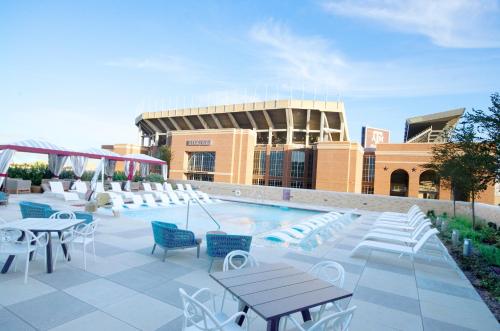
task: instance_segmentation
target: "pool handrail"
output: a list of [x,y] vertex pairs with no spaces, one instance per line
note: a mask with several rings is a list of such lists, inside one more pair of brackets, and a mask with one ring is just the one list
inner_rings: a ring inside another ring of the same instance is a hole
[[217,230],[220,230],[221,228],[220,224],[203,205],[199,199],[198,198],[190,197],[192,198],[188,199],[187,208],[186,227],[186,230],[188,226],[189,216],[190,202],[193,200],[195,200],[198,204],[205,212],[217,226]]

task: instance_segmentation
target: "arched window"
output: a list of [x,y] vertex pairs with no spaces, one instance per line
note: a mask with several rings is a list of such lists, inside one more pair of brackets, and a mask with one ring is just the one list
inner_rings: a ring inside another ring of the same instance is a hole
[[428,170],[421,173],[419,180],[419,198],[430,199],[439,199],[439,179],[435,171],[431,170]]
[[390,195],[392,196],[396,196],[407,197],[408,195],[408,188],[409,176],[408,174],[405,170],[400,169],[393,171],[391,175],[390,188]]

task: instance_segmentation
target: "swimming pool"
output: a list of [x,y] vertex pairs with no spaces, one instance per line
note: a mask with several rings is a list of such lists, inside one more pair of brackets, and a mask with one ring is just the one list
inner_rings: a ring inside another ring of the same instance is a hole
[[[276,228],[288,226],[315,215],[323,213],[318,211],[278,206],[249,203],[223,201],[223,202],[203,205],[214,218],[221,226],[221,230],[231,233],[245,234],[254,235],[269,231]],[[122,215],[129,218],[139,219],[147,221],[158,220],[174,223],[180,228],[186,228],[187,206],[173,206],[162,208],[144,208],[133,210],[122,211]],[[189,229],[195,232],[201,233],[212,230],[216,230],[217,226],[200,206],[196,204],[191,204],[189,212]]]

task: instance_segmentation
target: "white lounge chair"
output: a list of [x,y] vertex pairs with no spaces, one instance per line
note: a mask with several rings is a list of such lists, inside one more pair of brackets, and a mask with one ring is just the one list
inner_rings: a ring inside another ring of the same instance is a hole
[[161,183],[160,183],[154,182],[156,183],[153,183],[155,190],[159,192],[166,192],[166,191]]
[[147,206],[147,205],[144,201],[142,197],[136,194],[135,194],[132,199],[132,205],[133,205],[137,207],[143,206]]
[[[123,208],[133,209],[137,209],[138,208],[142,205],[142,200],[140,204],[137,204],[137,202],[130,203],[126,204],[121,196],[117,195],[115,195],[111,197],[112,208],[116,210]],[[140,201],[140,197],[138,197],[139,199]]]
[[397,244],[368,240],[363,241],[356,246],[351,252],[351,256],[354,256],[359,251],[364,249],[395,253],[400,254],[400,256],[406,255],[410,256],[412,260],[422,247],[433,236],[440,232],[436,229],[432,229],[427,232],[412,246]]
[[158,205],[155,200],[152,194],[146,193],[148,194],[143,194],[144,203],[148,206],[151,207],[158,207]]
[[180,200],[178,196],[172,191],[166,191],[166,193],[168,197],[171,201],[173,203],[177,205],[185,205],[185,203],[181,201]]
[[385,219],[383,220],[392,219],[405,219],[409,218],[414,214],[421,211],[419,207],[415,205],[413,205],[408,211],[407,213],[402,213],[386,212],[382,213],[378,218],[378,220],[380,220]]
[[166,193],[162,193],[160,192],[159,196],[160,200],[159,204],[163,206],[170,206],[172,203],[170,199]]
[[419,217],[425,217],[427,216],[423,213],[419,211],[420,212],[412,213],[411,217],[405,218],[385,219],[381,219],[376,221],[374,224],[389,224],[387,223],[396,224],[401,224],[408,223]]
[[417,242],[419,237],[424,231],[428,232],[433,230],[429,228],[428,222],[423,225],[424,226],[419,226],[412,234],[411,236],[405,235],[400,235],[381,233],[375,232],[369,233],[363,237],[363,240],[368,240],[386,242],[394,243],[398,244],[415,245]]
[[116,182],[111,182],[111,192],[121,195],[124,198],[129,199],[133,199],[131,198],[135,195],[131,192],[127,191],[123,191],[121,187],[120,183]]
[[156,191],[153,190],[150,183],[142,183],[144,189],[144,193],[145,192],[154,196],[156,200],[157,199],[160,199],[160,194],[162,194],[162,192]]
[[372,229],[386,229],[404,231],[412,231],[417,227],[423,222],[427,221],[429,219],[426,219],[424,215],[420,215],[407,223],[396,223],[386,222],[376,223],[373,227]]
[[208,203],[212,203],[214,202],[207,193],[204,192],[199,190],[194,190],[191,185],[192,184],[185,184],[185,188],[187,192],[193,192],[206,202]]
[[270,233],[263,236],[263,238],[272,241],[286,243],[293,244],[297,245],[301,243],[302,239],[297,239],[287,234],[280,231],[275,231]]
[[73,183],[73,188],[68,192],[75,193],[82,199],[85,199],[87,194],[88,190],[86,183],[79,180]]
[[49,183],[51,191],[50,194],[54,196],[55,197],[62,198],[66,201],[72,201],[79,200],[79,198],[78,194],[70,192],[65,192],[61,182],[55,181],[50,181]]

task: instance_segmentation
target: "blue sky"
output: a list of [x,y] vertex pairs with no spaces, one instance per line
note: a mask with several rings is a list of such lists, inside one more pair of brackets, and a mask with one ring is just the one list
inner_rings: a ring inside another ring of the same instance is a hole
[[365,124],[390,129],[392,142],[402,141],[404,119],[411,116],[462,107],[486,108],[489,104],[489,94],[500,90],[500,1],[433,1],[429,0],[385,1],[178,1],[4,1],[0,2],[0,105],[1,119],[0,143],[37,137],[71,148],[95,147],[102,144],[138,142],[134,118],[143,111],[154,111],[161,108],[251,101],[255,99],[301,97],[344,101],[352,140],[360,141],[361,126]]

